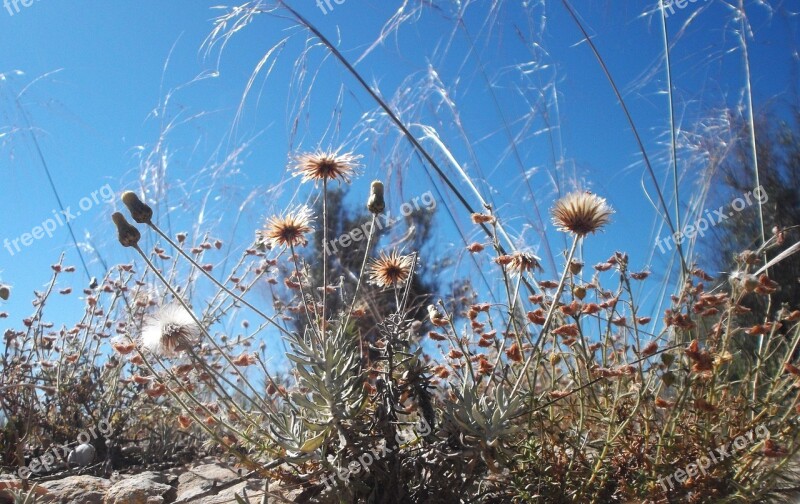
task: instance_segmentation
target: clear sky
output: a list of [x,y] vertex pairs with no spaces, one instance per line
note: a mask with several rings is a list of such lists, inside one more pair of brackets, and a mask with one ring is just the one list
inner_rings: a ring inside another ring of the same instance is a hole
[[[0,5],[0,173],[0,281],[13,285],[13,298],[0,306],[10,317],[0,321],[0,331],[29,315],[33,289],[41,290],[59,253],[78,268],[73,285],[78,292],[84,284],[82,269],[67,229],[59,225],[50,236],[12,244],[59,211],[33,139],[34,134],[64,205],[76,214],[72,224],[80,242],[93,242],[98,254],[85,250],[91,274],[101,275],[98,255],[111,264],[132,258],[118,246],[108,216],[119,204],[103,196],[140,187],[139,176],[148,168],[148,184],[156,172],[170,189],[159,210],[174,232],[200,223],[238,249],[247,245],[263,216],[314,195],[286,175],[287,156],[299,150],[342,145],[364,155],[365,175],[354,184],[350,195],[360,201],[370,180],[392,174],[390,209],[433,187],[420,161],[398,165],[387,155],[399,140],[395,131],[373,114],[375,104],[356,81],[281,12],[256,16],[221,49],[221,42],[206,50],[215,19],[226,11],[205,0],[120,0],[108,1],[20,0]],[[422,123],[434,128],[486,198],[493,199],[515,240],[544,257],[547,278],[555,277],[538,227],[537,206],[557,265],[564,243],[545,215],[560,189],[588,188],[606,197],[618,213],[606,233],[586,240],[586,262],[592,265],[619,249],[630,252],[634,269],[649,268],[658,279],[668,268],[670,256],[657,252],[658,218],[643,187],[655,197],[634,137],[603,71],[561,1],[438,2],[416,13],[410,0],[403,12],[413,16],[372,46],[401,4],[399,0],[346,0],[325,12],[311,0],[288,1],[337,44],[369,82],[401,109],[414,134],[422,138]],[[704,162],[692,148],[692,132],[719,130],[724,141],[723,110],[744,114],[746,73],[739,35],[741,26],[727,1],[701,0],[677,9],[668,18],[677,120],[687,145],[680,152],[682,206],[688,205],[701,184]],[[633,0],[573,2],[629,106],[660,182],[669,183],[669,120],[660,17],[650,13],[656,3]],[[798,3],[746,0],[747,38],[754,109],[784,112],[798,103]],[[454,224],[444,212],[438,212],[441,232],[433,246],[438,251],[464,250]],[[478,238],[466,215],[438,179],[435,184],[470,239]],[[424,141],[473,205],[479,207],[477,199],[432,141]],[[264,66],[271,75],[258,74],[244,100],[248,80],[263,55],[276,47]],[[307,103],[299,104],[313,79]],[[509,148],[509,134],[516,139],[516,151]],[[664,195],[672,201],[671,182]],[[653,302],[658,292],[644,292]]]

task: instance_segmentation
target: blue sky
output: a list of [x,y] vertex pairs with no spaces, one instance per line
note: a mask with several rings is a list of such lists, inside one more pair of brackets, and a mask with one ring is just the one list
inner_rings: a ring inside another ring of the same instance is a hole
[[[314,192],[289,179],[285,170],[288,155],[297,150],[346,144],[364,155],[365,175],[352,186],[351,197],[360,200],[371,178],[386,178],[388,166],[381,154],[397,139],[393,132],[379,139],[379,149],[353,133],[376,106],[351,77],[319,48],[310,50],[308,77],[316,77],[311,103],[294,124],[298,88],[293,66],[305,47],[306,37],[286,19],[263,14],[230,40],[223,52],[200,49],[220,11],[204,0],[133,0],[71,2],[40,0],[11,14],[0,5],[0,108],[1,240],[20,238],[59,209],[30,136],[35,134],[64,204],[74,207],[107,184],[117,193],[136,186],[142,162],[156,147],[165,123],[177,121],[159,146],[168,160],[169,221],[174,231],[197,223],[201,199],[209,197],[204,222],[216,236],[244,248],[263,217],[294,200],[307,200]],[[632,132],[597,62],[561,3],[505,2],[494,19],[481,2],[465,10],[462,29],[454,30],[453,10],[446,1],[438,12],[427,9],[415,22],[405,25],[358,63],[358,70],[387,97],[437,75],[458,110],[468,141],[460,137],[441,97],[421,105],[412,119],[435,127],[456,157],[477,181],[484,194],[491,193],[515,238],[544,257],[541,239],[529,226],[536,221],[527,186],[533,189],[558,266],[563,239],[550,225],[545,213],[556,196],[552,174],[561,174],[608,198],[617,213],[609,230],[585,243],[586,262],[592,265],[618,249],[630,252],[634,269],[650,268],[656,277],[664,273],[669,257],[652,253],[657,217],[641,186],[650,188]],[[613,1],[574,2],[632,112],[659,179],[668,181],[668,124],[660,18],[646,14],[655,2]],[[724,2],[710,0],[691,3],[668,18],[678,121],[687,130],[742,103],[745,75],[731,10]],[[785,111],[797,104],[798,22],[790,2],[769,2],[774,12],[751,0],[745,4],[754,35],[748,39],[755,110]],[[0,306],[11,317],[0,321],[0,331],[29,315],[32,290],[41,290],[60,252],[75,266],[80,265],[67,229],[63,227],[13,254],[0,247],[0,280],[14,287],[13,299]],[[347,0],[325,15],[311,0],[289,2],[331,38],[351,61],[363,54],[401,3],[395,0]],[[88,235],[109,263],[129,261],[131,256],[116,244],[108,216],[118,205],[115,201],[91,203],[72,223],[81,241]],[[421,163],[414,161],[391,172],[395,174],[390,207],[432,188]],[[237,112],[248,78],[265,51],[287,36],[269,79],[258,76],[237,120]],[[688,204],[703,165],[682,152],[682,205]],[[434,247],[440,251],[462,250],[455,227],[443,212],[438,213],[442,232]],[[503,116],[519,139],[520,167],[516,163],[501,125]],[[211,169],[245,143],[237,163],[212,178]],[[447,201],[472,240],[479,237],[449,195]],[[234,233],[231,224],[235,209],[255,190]],[[94,254],[86,253],[92,275],[102,273]],[[72,277],[77,291],[84,285],[80,270]],[[461,190],[478,206],[467,187],[453,175]],[[527,111],[541,106],[526,125]],[[489,93],[481,65],[495,93]],[[473,52],[467,34],[477,42]]]

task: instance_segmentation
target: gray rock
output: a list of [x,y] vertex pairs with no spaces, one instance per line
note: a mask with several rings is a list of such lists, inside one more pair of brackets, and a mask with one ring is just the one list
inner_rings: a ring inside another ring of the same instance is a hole
[[164,504],[175,500],[175,489],[170,485],[167,476],[154,472],[146,472],[128,477],[116,483],[107,491],[104,504]]
[[[263,497],[264,481],[256,478],[245,481],[238,481],[240,477],[236,471],[221,463],[210,463],[193,467],[179,476],[178,485],[178,499],[175,504],[230,504],[236,502],[235,495],[242,496],[246,490],[249,504],[260,504]],[[294,502],[301,490],[287,490],[278,483],[274,481],[270,486],[270,497],[269,502]]]
[[103,478],[85,475],[80,475],[76,476],[71,476],[60,480],[48,481],[39,485],[47,490],[48,494],[42,497],[38,502],[47,503],[70,504],[103,504],[103,500],[107,490],[110,486],[110,482]]
[[205,495],[212,489],[233,481],[239,477],[236,471],[226,466],[220,464],[212,463],[197,466],[180,475],[178,481],[177,497],[178,501],[191,502],[200,495]]
[[96,453],[95,449],[92,445],[83,443],[77,446],[76,449],[69,453],[67,460],[68,465],[71,466],[76,465],[80,467],[84,467],[89,465],[94,461]]

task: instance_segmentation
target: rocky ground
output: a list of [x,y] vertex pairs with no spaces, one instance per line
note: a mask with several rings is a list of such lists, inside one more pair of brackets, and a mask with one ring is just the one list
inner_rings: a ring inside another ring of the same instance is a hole
[[[259,504],[264,500],[264,479],[248,479],[243,477],[234,469],[224,464],[208,459],[186,467],[169,469],[162,472],[149,471],[136,474],[114,474],[109,479],[88,475],[75,475],[39,483],[41,488],[36,503],[73,504],[216,504],[244,502]],[[281,487],[277,482],[269,486],[267,503],[293,502],[300,491]],[[20,481],[11,476],[0,475],[0,504],[14,504],[3,488],[19,488]],[[241,498],[245,493],[248,498],[237,502],[237,495]]]

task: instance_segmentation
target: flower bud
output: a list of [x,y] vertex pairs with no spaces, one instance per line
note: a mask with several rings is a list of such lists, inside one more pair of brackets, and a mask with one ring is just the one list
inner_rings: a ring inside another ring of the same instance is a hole
[[0,285],[0,299],[1,299],[5,301],[9,299],[10,295],[10,289],[11,288],[6,285]]
[[573,294],[577,299],[582,300],[585,298],[587,292],[585,287],[583,286],[575,286],[573,289]]
[[584,265],[585,264],[577,260],[573,259],[569,264],[569,269],[572,275],[578,275],[581,271]]
[[126,220],[124,216],[119,212],[115,212],[112,216],[113,221],[117,227],[118,233],[118,239],[123,246],[128,247],[138,246],[138,242],[141,237],[140,232]]
[[142,224],[149,224],[152,218],[153,212],[152,208],[148,205],[141,201],[137,194],[131,191],[125,191],[121,197],[122,201],[128,209],[135,222]]
[[376,180],[371,183],[370,194],[367,205],[368,210],[373,214],[377,215],[383,212],[385,208],[384,189],[382,182]]

